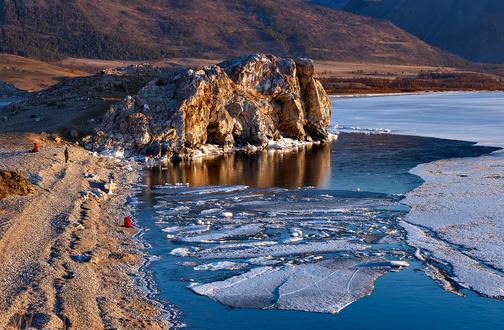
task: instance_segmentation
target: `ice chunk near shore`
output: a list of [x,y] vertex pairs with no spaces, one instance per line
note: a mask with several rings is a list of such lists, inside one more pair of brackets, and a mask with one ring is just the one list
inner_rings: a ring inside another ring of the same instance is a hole
[[218,247],[201,251],[195,254],[195,256],[204,259],[246,259],[260,257],[277,257],[293,255],[307,254],[311,253],[316,254],[328,253],[344,251],[362,251],[369,247],[365,245],[351,242],[347,240],[325,240],[327,241],[315,242],[310,242],[302,244],[275,245],[271,246],[257,246],[239,250],[223,251],[219,251]]
[[218,214],[218,213],[222,212],[222,209],[218,208],[214,208],[210,209],[202,210],[200,213],[200,215],[205,216]]
[[199,271],[211,271],[230,270],[237,270],[242,269],[248,266],[248,265],[249,264],[237,262],[223,261],[222,262],[218,262],[205,264],[194,267],[194,270]]
[[209,243],[224,239],[235,237],[244,236],[249,236],[257,234],[263,230],[263,226],[258,224],[249,224],[229,229],[225,229],[211,232],[207,234],[190,237],[183,238],[182,241],[186,242],[197,243]]
[[405,267],[409,267],[410,265],[407,261],[399,260],[395,261],[389,261],[390,266],[395,267],[400,267],[398,268]]
[[281,151],[286,149],[290,149],[304,146],[310,144],[307,142],[301,141],[288,138],[281,137],[280,139],[276,140],[269,140],[266,146],[266,149],[271,150],[276,150]]
[[371,259],[333,259],[311,264],[291,265],[283,267],[260,267],[243,274],[232,277],[225,280],[206,284],[197,284],[190,286],[191,290],[198,294],[206,296],[225,305],[233,307],[247,307],[263,309],[276,309],[326,313],[337,313],[353,302],[371,293],[374,287],[374,281],[387,271],[386,267],[374,267]]
[[445,242],[432,237],[426,232],[419,227],[403,221],[399,223],[407,232],[407,241],[409,245],[422,250],[422,255],[429,259],[448,264],[451,266],[453,274],[451,279],[463,287],[471,289],[485,296],[496,298],[504,298],[504,278],[483,265],[478,261],[455,249]]
[[170,255],[181,257],[186,257],[190,256],[193,252],[193,249],[189,248],[174,248],[170,253]]
[[418,255],[427,259],[434,259],[452,268],[451,280],[489,297],[504,297],[503,285],[504,257],[504,208],[502,208],[502,197],[504,193],[504,152],[500,151],[483,157],[445,160],[417,166],[411,172],[423,178],[425,182],[422,186],[407,194],[403,202],[412,206],[411,212],[407,215],[405,224],[408,235],[408,243],[421,250]]
[[275,265],[280,263],[280,261],[279,260],[275,260],[273,257],[269,256],[264,256],[266,257],[260,257],[248,259],[247,262],[254,265],[261,266],[270,266]]
[[171,234],[197,234],[201,233],[206,232],[210,229],[210,225],[195,225],[191,226],[179,226],[167,227],[161,230],[164,232]]
[[245,190],[247,190],[249,187],[245,185],[231,185],[227,186],[206,186],[196,187],[184,190],[181,194],[188,195],[203,195],[223,193],[230,193],[237,192]]

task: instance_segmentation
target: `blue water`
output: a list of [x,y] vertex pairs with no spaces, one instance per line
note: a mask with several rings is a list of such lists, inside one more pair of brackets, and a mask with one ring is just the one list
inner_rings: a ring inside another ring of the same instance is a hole
[[[380,223],[385,234],[396,228],[397,220],[406,214],[407,208],[397,203],[401,196],[422,183],[418,177],[409,174],[409,170],[418,164],[446,158],[481,155],[496,149],[476,146],[467,142],[408,136],[388,135],[341,134],[339,140],[331,144],[295,153],[279,154],[263,153],[251,155],[237,154],[202,163],[183,163],[146,171],[144,181],[147,186],[139,197],[138,217],[147,229],[144,237],[152,246],[149,252],[160,257],[159,261],[153,263],[151,269],[159,291],[159,298],[176,306],[182,312],[179,320],[192,329],[304,329],[308,327],[315,329],[339,328],[350,329],[430,328],[437,329],[501,329],[504,322],[504,302],[483,298],[466,291],[463,298],[444,291],[422,272],[415,270],[422,265],[410,258],[413,265],[398,273],[388,273],[379,279],[372,294],[352,304],[336,315],[291,311],[261,310],[245,308],[231,308],[221,305],[206,297],[197,296],[186,288],[191,280],[205,283],[224,279],[244,271],[220,271],[216,272],[194,271],[191,267],[176,265],[182,261],[199,261],[194,258],[182,258],[169,255],[173,248],[186,246],[175,240],[169,240],[161,229],[167,226],[196,220],[200,215],[200,211],[216,205],[236,213],[245,210],[251,220],[266,217],[275,210],[285,214],[284,219],[293,216],[287,212],[304,210],[308,219],[319,219],[320,215],[310,214],[310,209],[333,208],[338,205],[358,205],[358,201],[366,203],[366,215],[357,206],[344,214],[345,220],[340,226],[368,233],[377,233],[367,225],[373,222]],[[374,247],[388,255],[413,254],[400,242],[382,250],[380,246]],[[241,191],[204,193],[210,187],[236,185],[243,184],[251,187]],[[158,189],[158,185],[179,183],[190,183],[191,188],[182,188]],[[258,204],[243,206],[234,199],[246,200],[249,195],[257,196]],[[270,239],[284,240],[286,234],[280,230],[267,233]],[[189,205],[191,210],[178,213],[169,212],[176,207]],[[351,236],[347,231],[336,238]],[[329,202],[320,195],[332,196]],[[236,217],[239,222],[245,219]],[[312,188],[297,189],[308,186]]]

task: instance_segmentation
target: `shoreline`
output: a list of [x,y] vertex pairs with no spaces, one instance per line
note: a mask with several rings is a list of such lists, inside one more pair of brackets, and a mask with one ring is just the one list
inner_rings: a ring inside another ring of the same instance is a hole
[[420,95],[426,95],[449,94],[469,94],[492,93],[504,93],[504,91],[482,90],[475,90],[473,91],[463,90],[443,91],[439,91],[425,90],[427,91],[409,92],[382,93],[371,93],[367,94],[363,93],[345,94],[329,94],[329,97],[334,99],[357,98],[367,98],[382,97],[397,96]]
[[[129,202],[135,185],[138,181],[140,167],[135,163],[104,157],[97,157],[80,147],[70,145],[70,164],[64,164],[62,151],[66,145],[53,142],[46,136],[23,134],[0,134],[0,152],[3,168],[17,171],[32,182],[36,192],[24,197],[9,197],[0,201],[0,288],[4,294],[0,301],[0,328],[11,329],[32,326],[39,328],[62,328],[67,327],[87,329],[114,328],[163,329],[168,328],[168,321],[163,319],[162,311],[142,288],[142,282],[136,280],[130,274],[142,274],[142,259],[147,258],[144,247],[135,238],[136,229],[122,228],[122,218],[133,211]],[[100,185],[113,177],[116,188],[111,195],[101,190]],[[26,151],[35,140],[41,147],[39,154],[31,154]]]
[[[416,250],[415,257],[426,265],[425,273],[446,290],[460,295],[459,288],[471,289],[481,296],[502,300],[504,289],[504,240],[501,234],[504,230],[501,220],[504,214],[500,206],[504,192],[504,151],[501,149],[479,157],[448,159],[419,165],[409,171],[424,181],[422,185],[406,194],[401,202],[412,209],[400,224],[407,233],[407,244]],[[439,270],[437,266],[440,262],[451,265],[449,271]]]
[[[150,267],[152,263],[157,261],[158,257],[149,253],[144,253],[139,262],[138,271],[139,275],[134,278],[137,284],[137,287],[145,293],[146,297],[160,312],[160,320],[168,321],[167,329],[178,328],[180,325],[178,321],[180,316],[180,311],[168,301],[164,301],[158,298],[159,292]],[[130,196],[133,200],[131,204],[133,208],[132,213],[134,217],[138,219],[137,213],[138,209],[136,206],[138,202],[137,194],[141,193],[145,189],[145,185],[139,177],[137,184],[132,186]],[[143,225],[137,227],[139,228],[132,237],[132,238],[139,247],[139,251],[144,251],[150,248],[151,246],[149,242],[143,238],[143,237],[147,228]],[[140,174],[146,169],[141,165],[137,170],[137,174]]]

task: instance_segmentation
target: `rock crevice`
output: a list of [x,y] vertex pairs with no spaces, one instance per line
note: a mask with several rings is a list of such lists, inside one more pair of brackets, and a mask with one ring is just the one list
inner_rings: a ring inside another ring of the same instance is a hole
[[269,141],[284,137],[304,141],[323,141],[328,139],[327,127],[331,116],[330,101],[315,73],[313,62],[308,59],[298,59],[282,58],[271,55],[253,55],[226,61],[214,66],[195,69],[181,69],[164,72],[159,78],[150,82],[134,96],[129,96],[121,102],[111,107],[95,137],[86,141],[88,147],[97,150],[113,150],[124,149],[127,155],[139,153],[162,153],[187,154],[205,144],[214,144],[225,148],[250,145],[265,147]]

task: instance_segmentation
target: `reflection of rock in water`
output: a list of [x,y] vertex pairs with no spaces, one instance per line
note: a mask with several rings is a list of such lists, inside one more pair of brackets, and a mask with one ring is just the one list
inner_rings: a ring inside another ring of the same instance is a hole
[[303,147],[292,151],[263,151],[255,154],[237,153],[226,154],[210,160],[206,159],[200,161],[182,162],[174,164],[170,163],[161,171],[155,168],[150,176],[152,185],[166,183],[188,183],[193,186],[212,185],[228,185],[243,184],[254,187],[286,187],[293,188],[303,186],[320,186],[324,185],[330,173],[331,144],[323,144]]

